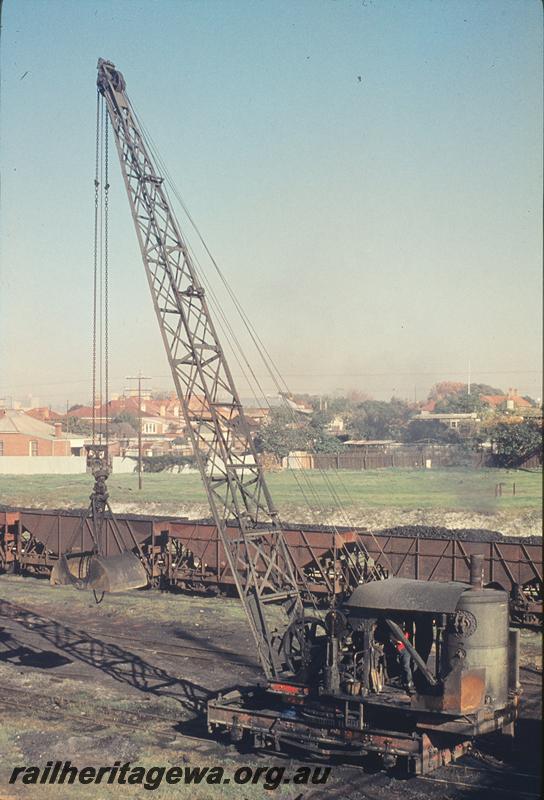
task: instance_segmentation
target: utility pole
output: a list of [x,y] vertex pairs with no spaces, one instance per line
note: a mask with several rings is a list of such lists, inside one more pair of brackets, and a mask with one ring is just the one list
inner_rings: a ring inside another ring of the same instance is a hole
[[126,380],[138,380],[138,489],[142,490],[142,405],[141,384],[142,380],[147,380],[151,379],[142,375],[140,370],[137,376],[128,376]]

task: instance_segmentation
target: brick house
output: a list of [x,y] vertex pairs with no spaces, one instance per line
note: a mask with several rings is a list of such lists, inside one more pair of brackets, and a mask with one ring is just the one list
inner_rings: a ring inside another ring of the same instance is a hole
[[62,431],[61,423],[50,425],[19,410],[0,409],[0,456],[71,456],[71,442]]
[[482,395],[480,399],[486,405],[490,407],[494,410],[503,412],[526,411],[532,408],[531,403],[527,400],[519,395],[517,389],[509,388],[507,395]]
[[[142,398],[141,407],[142,433],[148,435],[165,436],[170,433],[177,434],[182,433],[184,424],[179,412],[179,405],[168,401],[157,401],[150,399]],[[137,397],[131,396],[127,397],[123,396],[95,408],[95,421],[98,428],[104,426],[107,420],[111,421],[123,413],[127,413],[136,419],[140,416],[140,408]],[[69,415],[77,418],[88,424],[92,424],[93,412],[92,406],[81,406],[69,411]]]

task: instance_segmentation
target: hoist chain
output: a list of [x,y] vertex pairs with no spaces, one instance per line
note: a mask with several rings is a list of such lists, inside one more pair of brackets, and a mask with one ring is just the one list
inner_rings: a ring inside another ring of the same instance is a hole
[[109,441],[109,343],[108,294],[109,290],[108,281],[108,219],[109,197],[108,160],[109,159],[108,144],[108,116],[104,103],[104,120],[104,363],[104,369],[105,393],[104,403],[106,411],[105,430],[106,447]]
[[[97,92],[94,198],[94,240],[93,263],[93,309],[92,332],[92,442],[94,446],[98,437],[101,444],[104,436],[106,446],[109,439],[109,416],[108,412],[109,392],[109,267],[108,236],[109,198],[109,170],[108,117],[102,95]],[[105,407],[105,424],[97,425],[97,405],[102,413]]]
[[96,119],[95,167],[94,188],[94,239],[93,262],[93,311],[92,334],[92,443],[96,445],[96,369],[97,349],[96,345],[97,329],[98,252],[99,218],[99,167],[100,133],[100,115],[101,95],[97,92]]

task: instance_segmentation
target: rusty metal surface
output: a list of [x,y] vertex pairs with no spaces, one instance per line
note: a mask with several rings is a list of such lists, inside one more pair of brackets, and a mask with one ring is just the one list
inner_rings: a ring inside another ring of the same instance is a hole
[[[542,616],[542,542],[531,538],[500,537],[490,532],[489,541],[472,541],[466,538],[457,538],[457,532],[451,531],[452,538],[384,533],[340,529],[336,534],[322,528],[286,525],[285,536],[298,566],[304,570],[310,590],[318,595],[326,596],[345,589],[350,577],[342,564],[333,565],[334,555],[343,546],[348,548],[359,538],[376,564],[395,577],[441,582],[468,582],[470,573],[470,555],[480,553],[484,555],[484,582],[518,595],[513,604],[517,622],[535,624]],[[126,540],[132,534],[144,552],[152,585],[173,586],[190,589],[227,588],[234,583],[216,527],[209,521],[191,521],[183,518],[119,515],[117,521]],[[47,575],[77,530],[83,510],[45,510],[2,507],[0,511],[0,569],[19,569],[34,573]],[[74,546],[76,551],[91,548],[92,540],[88,530],[84,529]],[[104,543],[108,556],[119,552],[108,524]]]
[[88,572],[86,580],[86,587],[92,590],[115,593],[140,588],[146,587],[148,583],[146,572],[139,558],[130,551],[107,557],[95,556],[90,559]]
[[208,701],[207,712],[208,728],[211,732],[224,731],[229,733],[232,741],[241,741],[244,732],[253,736],[263,749],[274,750],[286,745],[295,745],[309,753],[324,756],[377,754],[383,758],[386,765],[394,765],[399,757],[406,760],[407,772],[417,775],[424,775],[445,764],[451,763],[469,750],[470,740],[458,736],[448,747],[436,744],[433,733],[415,730],[410,734],[396,731],[386,732],[366,727],[363,731],[350,729],[340,724],[333,727],[321,724],[309,724],[299,717],[287,719],[280,709],[255,709],[247,706],[238,692],[233,692],[228,695]]

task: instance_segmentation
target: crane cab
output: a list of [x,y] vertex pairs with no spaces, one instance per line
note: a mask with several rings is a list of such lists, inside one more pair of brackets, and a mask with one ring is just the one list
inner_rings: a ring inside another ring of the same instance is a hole
[[517,715],[520,692],[518,670],[518,632],[509,629],[508,595],[504,592],[460,582],[435,583],[397,578],[391,578],[358,586],[344,604],[328,613],[324,621],[325,635],[321,632],[311,644],[312,663],[303,664],[295,680],[284,682],[290,689],[282,694],[272,682],[269,691],[237,692],[209,702],[208,723],[210,730],[229,732],[239,738],[250,737],[258,747],[295,747],[319,755],[380,756],[385,767],[401,766],[411,774],[423,774],[460,757],[469,750],[474,737],[498,731],[511,736]]

